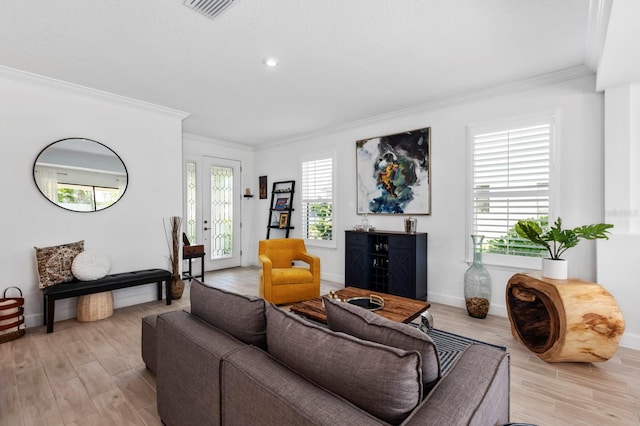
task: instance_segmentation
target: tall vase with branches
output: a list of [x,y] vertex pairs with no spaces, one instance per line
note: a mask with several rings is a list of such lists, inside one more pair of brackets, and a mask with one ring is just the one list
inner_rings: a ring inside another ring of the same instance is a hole
[[180,243],[181,225],[182,221],[181,217],[175,216],[170,216],[168,225],[164,220],[165,234],[169,248],[169,259],[171,266],[172,279],[171,280],[171,296],[173,300],[177,300],[181,298],[184,290],[184,282],[181,278],[180,271]]

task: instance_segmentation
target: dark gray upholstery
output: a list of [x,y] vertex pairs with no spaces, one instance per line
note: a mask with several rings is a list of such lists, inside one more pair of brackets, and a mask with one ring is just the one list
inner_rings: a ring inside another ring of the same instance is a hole
[[319,387],[276,361],[268,354],[255,348],[248,347],[244,350],[235,352],[224,358],[222,374],[222,424],[243,426],[250,425],[272,426],[293,425],[354,425],[383,424],[380,420],[353,405],[347,401]]
[[389,320],[371,311],[343,302],[325,298],[324,303],[329,328],[334,331],[343,332],[362,339],[406,350],[417,350],[422,356],[422,379],[426,389],[430,389],[440,379],[440,363],[436,347],[432,340],[428,335],[409,325]]
[[[413,408],[419,398],[421,367],[421,355],[416,351],[405,351],[311,325],[269,305],[269,320],[266,324],[270,353],[245,343],[197,316],[181,310],[143,319],[142,354],[147,366],[156,373],[158,413],[166,426],[199,425],[374,425],[389,424],[379,415],[380,407],[361,409],[373,400],[386,403],[400,395],[406,395]],[[490,425],[507,423],[509,419],[509,357],[504,352],[484,345],[471,345],[451,369],[416,407],[410,410],[402,425]],[[219,299],[208,305],[204,303],[197,309],[202,317],[210,317],[211,309],[220,309]],[[251,324],[258,324],[265,313],[259,309],[249,309],[243,313],[252,312],[257,318],[245,318]],[[229,319],[218,322],[224,325],[236,318],[235,311],[227,309],[232,303],[225,308]],[[404,359],[411,360],[412,368],[398,368]],[[353,375],[367,380],[354,385]],[[409,386],[410,369],[414,372],[413,385]],[[385,419],[399,423],[403,416]],[[388,375],[384,370],[388,368],[396,373]],[[276,355],[290,365],[275,359]],[[381,387],[386,394],[380,395]]]
[[343,333],[336,333],[313,324],[290,313],[271,305],[267,309],[267,337],[269,353],[280,362],[316,383],[348,400],[379,418],[393,424],[400,423],[421,402],[422,390],[420,355],[415,351],[407,351],[355,338]]
[[191,283],[190,295],[191,313],[199,317],[210,324],[223,330],[245,343],[254,345],[266,350],[266,337],[265,332],[266,322],[264,313],[265,309],[265,300],[256,297],[241,295],[206,285],[194,278]]
[[222,356],[247,346],[245,344],[194,316],[182,311],[176,311],[160,315],[157,321],[158,349],[157,378],[157,400],[158,412],[166,425],[187,426],[216,425],[220,424],[220,392],[219,375]]
[[474,425],[481,426],[508,423],[509,419],[509,357],[506,353],[487,346],[474,344],[468,347],[453,368],[449,372],[436,386],[426,399],[407,421],[407,425],[441,424],[445,425]]
[[155,374],[157,371],[157,332],[156,327],[157,315],[150,315],[142,319],[142,335],[141,340],[142,356],[147,368]]

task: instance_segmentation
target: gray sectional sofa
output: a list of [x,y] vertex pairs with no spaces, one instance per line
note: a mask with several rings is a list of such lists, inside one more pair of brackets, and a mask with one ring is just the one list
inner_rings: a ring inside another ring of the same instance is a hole
[[142,356],[148,368],[156,374],[158,412],[165,425],[378,425],[391,424],[414,425],[490,425],[507,423],[509,419],[509,357],[505,352],[483,345],[471,345],[446,375],[441,378],[437,353],[430,338],[413,327],[382,319],[378,315],[344,303],[326,300],[329,328],[319,326],[257,298],[239,295],[205,285],[195,280],[191,284],[191,312],[177,311],[144,318],[142,322]]

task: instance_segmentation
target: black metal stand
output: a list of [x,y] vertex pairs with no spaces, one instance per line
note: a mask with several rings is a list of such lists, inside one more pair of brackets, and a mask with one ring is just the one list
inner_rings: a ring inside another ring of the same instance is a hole
[[[183,279],[190,280],[194,278],[199,278],[204,281],[204,259],[205,253],[183,254],[183,260],[188,260],[188,272],[183,272]],[[201,271],[200,275],[192,275],[192,260],[200,257],[201,267]]]

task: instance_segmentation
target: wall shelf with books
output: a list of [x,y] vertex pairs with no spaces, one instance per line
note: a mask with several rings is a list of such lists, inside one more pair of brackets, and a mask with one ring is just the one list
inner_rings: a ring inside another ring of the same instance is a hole
[[295,180],[288,180],[286,181],[279,181],[273,183],[269,212],[267,228],[267,234],[266,239],[270,238],[272,229],[282,231],[285,233],[284,237],[288,239],[290,230],[294,229],[291,225],[291,215],[294,210],[292,207],[295,188]]

